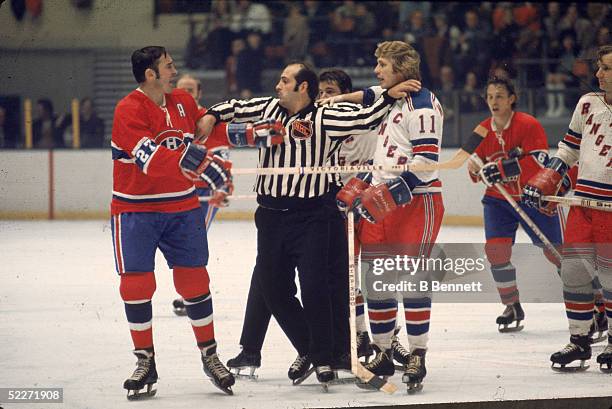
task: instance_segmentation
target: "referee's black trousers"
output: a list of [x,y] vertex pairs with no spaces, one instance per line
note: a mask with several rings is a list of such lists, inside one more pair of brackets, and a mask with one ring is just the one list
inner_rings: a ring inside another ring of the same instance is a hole
[[[255,220],[257,228],[257,258],[254,274],[259,284],[264,300],[270,311],[290,339],[301,339],[309,342],[308,353],[314,365],[331,365],[334,347],[332,305],[328,265],[328,252],[330,225],[328,209],[321,202],[319,206],[281,211],[259,206],[255,214]],[[296,286],[289,283],[294,277],[286,267],[290,262],[297,267],[303,308],[296,296]]]

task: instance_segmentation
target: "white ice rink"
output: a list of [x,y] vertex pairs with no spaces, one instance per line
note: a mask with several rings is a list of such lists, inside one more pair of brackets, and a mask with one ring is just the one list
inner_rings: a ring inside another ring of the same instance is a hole
[[[257,382],[237,380],[232,397],[225,395],[212,386],[202,372],[200,358],[188,320],[173,314],[169,305],[175,297],[170,271],[160,255],[157,260],[157,291],[154,298],[154,331],[159,379],[157,396],[145,403],[127,401],[121,384],[133,371],[135,361],[114,267],[109,223],[101,221],[79,222],[1,222],[0,227],[0,387],[64,387],[64,404],[0,404],[4,408],[201,408],[290,408],[406,404],[413,403],[505,400],[608,395],[612,392],[611,376],[600,373],[593,358],[589,371],[577,374],[559,374],[550,370],[549,355],[564,346],[568,339],[567,324],[562,304],[526,304],[525,330],[514,334],[499,334],[493,321],[503,308],[497,304],[434,304],[427,364],[428,374],[421,394],[410,396],[406,395],[399,373],[392,379],[401,389],[393,395],[364,391],[352,385],[331,386],[329,394],[322,393],[314,377],[301,386],[292,386],[286,375],[286,371],[296,354],[274,321],[270,326]],[[255,230],[252,222],[216,221],[209,237],[211,258],[209,266],[213,288],[216,334],[223,362],[237,354],[245,302],[255,255]],[[440,240],[446,242],[483,242],[483,228],[462,228],[442,226]],[[604,347],[594,346],[594,357]],[[527,241],[522,232],[518,241]]]

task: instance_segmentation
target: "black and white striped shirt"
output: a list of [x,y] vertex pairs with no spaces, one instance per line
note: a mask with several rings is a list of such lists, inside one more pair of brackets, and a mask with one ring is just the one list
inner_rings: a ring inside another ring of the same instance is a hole
[[[382,97],[369,107],[357,109],[348,109],[344,107],[309,105],[297,113],[290,116],[286,109],[279,105],[279,99],[270,97],[256,98],[249,100],[231,100],[213,105],[207,113],[215,116],[218,121],[252,122],[262,119],[273,119],[283,122],[287,132],[284,143],[259,150],[259,168],[304,167],[325,166],[333,155],[339,148],[343,140],[349,136],[366,133],[378,126],[385,117],[395,100],[385,92]],[[280,209],[294,208],[321,197],[329,191],[331,178],[326,175],[257,175],[255,190],[258,195],[258,203],[263,206]]]

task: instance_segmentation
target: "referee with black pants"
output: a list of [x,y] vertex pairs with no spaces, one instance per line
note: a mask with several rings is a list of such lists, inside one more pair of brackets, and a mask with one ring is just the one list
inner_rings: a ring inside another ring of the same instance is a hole
[[[331,185],[328,175],[257,175],[255,187],[259,206],[255,214],[255,220],[258,231],[257,258],[253,274],[267,306],[283,330],[297,347],[299,355],[289,371],[289,378],[296,379],[303,375],[311,363],[315,367],[318,380],[323,383],[331,380],[334,376],[330,366],[333,359],[334,333],[333,323],[345,322],[348,340],[348,297],[345,290],[339,295],[330,290],[343,282],[348,289],[347,271],[333,271],[328,268],[328,246],[330,238],[331,209],[328,205]],[[264,119],[274,119],[282,122],[286,130],[283,143],[259,149],[259,168],[272,168],[324,166],[345,138],[367,132],[379,125],[396,99],[406,96],[401,84],[387,91],[370,107],[354,110],[314,105],[319,90],[317,74],[304,63],[292,63],[285,68],[276,87],[278,98],[266,97],[247,100],[231,100],[214,105],[198,124],[199,132],[206,138],[217,121],[252,122]],[[296,287],[288,282],[293,279],[293,271],[286,266],[297,266],[302,305],[296,297]]]

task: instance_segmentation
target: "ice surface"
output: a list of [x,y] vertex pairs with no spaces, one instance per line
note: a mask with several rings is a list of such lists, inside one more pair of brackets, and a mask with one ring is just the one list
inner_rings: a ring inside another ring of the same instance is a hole
[[[549,355],[564,346],[568,339],[567,324],[562,304],[526,304],[525,330],[514,334],[499,334],[494,319],[504,308],[497,304],[434,304],[427,365],[428,373],[422,394],[411,396],[406,395],[399,372],[393,379],[401,390],[392,396],[361,390],[352,385],[333,386],[328,394],[322,393],[314,378],[307,380],[303,386],[292,386],[286,376],[286,370],[295,357],[295,352],[275,323],[271,324],[264,348],[258,382],[237,380],[233,396],[223,395],[205,378],[188,319],[173,315],[170,305],[175,296],[170,272],[162,257],[157,254],[157,291],[154,298],[154,334],[159,375],[158,395],[145,404],[147,408],[289,408],[382,405],[434,402],[444,402],[609,395],[610,376],[600,373],[593,358],[590,371],[577,374],[558,374],[550,370]],[[0,223],[0,387],[64,387],[64,404],[19,404],[17,408],[134,408],[140,404],[127,401],[121,383],[133,371],[135,360],[115,273],[109,223],[101,221],[75,222],[4,222]],[[237,354],[245,302],[255,255],[255,229],[252,222],[216,221],[210,233],[210,271],[214,298],[215,326],[221,359],[225,361]],[[447,242],[483,242],[483,228],[462,228],[443,226],[439,240]],[[518,242],[526,242],[526,236],[521,232]],[[604,347],[594,346],[594,357]]]

